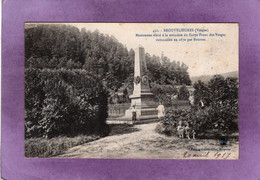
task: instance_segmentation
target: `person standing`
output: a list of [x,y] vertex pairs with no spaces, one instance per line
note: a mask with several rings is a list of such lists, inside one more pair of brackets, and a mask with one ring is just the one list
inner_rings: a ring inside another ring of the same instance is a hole
[[163,103],[160,103],[157,109],[158,111],[158,117],[159,119],[165,116],[165,109],[163,105],[161,104]]
[[188,122],[185,128],[185,133],[187,138],[190,139],[190,130]]
[[204,109],[204,103],[201,99],[200,101],[200,104],[202,109]]
[[177,127],[177,131],[179,136],[179,138],[184,138],[184,129],[180,123],[179,124]]
[[137,116],[137,112],[135,108],[136,105],[133,105],[132,114],[132,121],[134,125],[137,119],[136,116]]

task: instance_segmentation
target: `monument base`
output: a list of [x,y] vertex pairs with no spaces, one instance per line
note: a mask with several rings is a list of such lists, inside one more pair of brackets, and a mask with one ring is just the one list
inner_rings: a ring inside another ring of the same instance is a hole
[[155,122],[159,122],[159,121],[158,117],[157,119],[150,119],[138,121],[132,122],[134,121],[126,119],[120,118],[114,118],[112,119],[108,118],[106,122],[108,124],[132,124],[130,125],[139,124],[146,124]]

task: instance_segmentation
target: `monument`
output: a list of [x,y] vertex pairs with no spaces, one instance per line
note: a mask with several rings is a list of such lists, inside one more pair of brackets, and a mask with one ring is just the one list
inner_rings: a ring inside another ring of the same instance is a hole
[[[107,122],[111,124],[114,124],[119,123],[117,124],[125,123],[129,124],[138,123],[144,123],[158,120],[158,112],[157,108],[158,104],[154,101],[154,96],[150,89],[146,63],[145,58],[145,51],[143,47],[139,46],[140,47],[135,50],[135,56],[134,77],[134,88],[133,93],[130,97],[131,101],[131,105],[130,108],[125,111],[125,116],[119,118],[113,119],[115,120],[110,119],[109,118]],[[133,120],[133,112],[135,117]]]

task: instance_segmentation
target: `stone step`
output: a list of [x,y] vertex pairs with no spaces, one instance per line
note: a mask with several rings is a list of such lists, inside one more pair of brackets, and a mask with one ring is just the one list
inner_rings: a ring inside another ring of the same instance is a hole
[[136,120],[134,123],[132,120],[120,118],[108,118],[106,122],[108,124],[143,124],[155,122],[159,122],[159,119],[157,118],[152,118],[148,119]]

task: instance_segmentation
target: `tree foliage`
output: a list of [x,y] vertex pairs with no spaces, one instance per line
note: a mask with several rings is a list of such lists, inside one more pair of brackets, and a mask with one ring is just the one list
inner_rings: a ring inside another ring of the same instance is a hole
[[[167,112],[166,116],[162,123],[163,130],[161,130],[163,133],[171,135],[176,135],[176,127],[179,122],[187,123],[199,134],[204,137],[209,137],[212,133],[216,136],[226,136],[232,133],[238,132],[238,79],[229,77],[225,79],[225,78],[219,75],[215,75],[209,82],[207,85],[199,81],[194,84],[195,92],[194,90],[195,102],[196,106],[194,108],[186,110],[175,110]],[[204,106],[201,106],[201,101],[203,102]]]
[[[131,49],[128,51],[124,45],[118,42],[116,38],[101,33],[97,30],[93,32],[87,31],[84,28],[80,30],[76,27],[68,25],[48,24],[43,24],[25,29],[25,126],[26,137],[51,137],[64,134],[71,135],[74,133],[96,133],[106,131],[105,121],[107,114],[107,106],[108,96],[117,92],[120,87],[125,86],[127,90],[123,91],[125,96],[129,96],[133,88],[134,64],[135,52]],[[183,63],[172,61],[167,57],[159,57],[146,54],[146,57],[149,79],[155,92],[170,94],[175,92],[173,85],[191,84],[188,72],[188,67]],[[157,93],[157,98],[167,100],[167,97],[162,97]]]
[[67,70],[63,69],[57,70],[42,69],[44,70],[32,69],[26,69],[25,74],[25,120],[25,131],[26,137],[53,137],[59,135],[91,134],[95,133],[98,134],[102,134],[106,128],[105,122],[107,115],[107,91],[105,90],[101,80],[85,70]]
[[166,57],[160,57],[153,55],[152,57],[151,55],[147,53],[146,56],[147,67],[148,71],[148,75],[150,79],[151,82],[162,85],[183,85],[181,84],[191,85],[191,81],[188,72],[188,66],[183,63],[180,66],[180,62],[172,61],[170,61],[170,59]]
[[177,94],[177,89],[175,88],[171,85],[161,85],[154,83],[152,83],[151,86],[151,92],[155,95],[155,99],[159,102],[163,104],[165,106],[172,106],[172,99],[173,95]]
[[[120,43],[112,36],[105,35],[96,30],[93,32],[87,31],[84,28],[80,30],[74,26],[64,25],[44,25],[37,25],[36,27],[25,29],[25,68],[45,68],[56,69],[60,68],[71,69],[85,69],[98,75],[105,79],[106,85],[111,91],[117,91],[122,85],[122,83],[128,83],[128,77],[133,76],[134,66],[134,57],[135,53],[131,48],[128,52],[127,48]],[[188,72],[188,67],[183,63],[172,61],[172,63],[168,57],[158,57],[154,55],[152,56],[147,53],[146,56],[147,65],[150,81],[162,85],[179,85],[183,84],[190,85],[191,83]]]
[[189,92],[186,86],[184,85],[180,87],[178,94],[178,99],[181,100],[189,100],[189,95],[190,97]]

